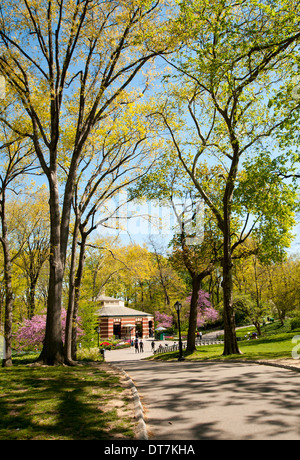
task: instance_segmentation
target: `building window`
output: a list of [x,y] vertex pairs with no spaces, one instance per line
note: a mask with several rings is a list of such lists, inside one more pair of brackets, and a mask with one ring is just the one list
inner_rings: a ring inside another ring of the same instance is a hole
[[114,323],[113,334],[114,335],[116,339],[120,339],[121,337],[121,323]]

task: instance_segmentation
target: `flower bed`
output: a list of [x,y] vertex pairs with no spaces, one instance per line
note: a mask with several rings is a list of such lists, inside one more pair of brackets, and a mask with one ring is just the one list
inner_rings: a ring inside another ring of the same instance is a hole
[[99,344],[99,348],[101,349],[112,350],[125,348],[130,347],[130,342],[118,341],[104,341]]

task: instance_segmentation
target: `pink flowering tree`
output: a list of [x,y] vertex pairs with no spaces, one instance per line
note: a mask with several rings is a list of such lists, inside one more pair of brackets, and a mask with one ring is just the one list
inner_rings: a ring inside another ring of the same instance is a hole
[[[39,349],[43,343],[45,335],[46,321],[46,317],[45,313],[40,315],[36,315],[30,320],[25,320],[23,324],[14,335],[16,346],[16,348],[23,349]],[[66,320],[66,312],[64,309],[62,312],[62,318],[63,340],[64,342],[64,335]],[[83,330],[78,326],[77,332],[78,336],[84,335]]]
[[169,316],[165,313],[161,313],[158,311],[156,312],[155,313],[155,319],[158,323],[157,327],[163,327],[167,329],[168,328],[172,327],[173,323],[173,317],[171,316]]
[[[197,323],[197,327],[203,327],[206,323],[217,321],[219,318],[219,314],[217,310],[215,310],[210,301],[209,298],[210,297],[208,293],[200,289],[199,294],[198,302]],[[186,298],[186,302],[190,303],[191,301],[191,295]]]

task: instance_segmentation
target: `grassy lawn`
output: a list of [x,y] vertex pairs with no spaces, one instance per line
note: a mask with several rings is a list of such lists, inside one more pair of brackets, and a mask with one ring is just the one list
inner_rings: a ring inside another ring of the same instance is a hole
[[[223,345],[211,345],[198,347],[194,353],[185,355],[186,360],[217,359],[234,359],[263,360],[286,359],[292,359],[292,349],[296,346],[292,342],[292,338],[296,335],[300,335],[300,331],[298,330],[291,332],[289,324],[282,326],[278,323],[274,323],[262,328],[262,337],[256,340],[244,340],[239,343],[239,348],[243,354],[241,355],[222,356],[223,350]],[[151,359],[165,360],[177,359],[179,355],[177,351],[173,353],[165,353],[158,355]],[[253,332],[256,328],[250,327],[246,329],[242,329],[237,332],[237,337],[244,337],[245,334]]]
[[73,367],[33,367],[15,362],[13,368],[0,368],[0,440],[93,440],[130,439],[134,438],[135,424],[132,409],[129,389],[124,388],[120,376],[113,373],[104,365],[85,365]]

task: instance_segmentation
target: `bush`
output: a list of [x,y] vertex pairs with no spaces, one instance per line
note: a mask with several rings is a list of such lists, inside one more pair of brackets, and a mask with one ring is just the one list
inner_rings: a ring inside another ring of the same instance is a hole
[[298,316],[297,316],[292,319],[291,320],[290,324],[291,330],[299,329],[300,327],[300,315]]
[[99,349],[97,348],[92,348],[90,349],[84,348],[82,349],[78,349],[77,352],[77,359],[80,361],[101,361],[103,360],[102,356],[99,352]]

